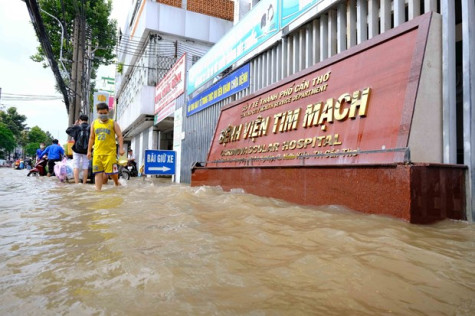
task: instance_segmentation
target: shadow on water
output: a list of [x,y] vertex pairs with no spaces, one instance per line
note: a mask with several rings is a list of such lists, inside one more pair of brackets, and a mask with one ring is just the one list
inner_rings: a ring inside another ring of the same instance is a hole
[[360,214],[339,206],[306,207],[243,193],[239,190],[224,192],[216,187],[191,187],[156,179],[134,179],[117,188],[107,184],[102,192],[95,192],[93,185],[78,185],[60,182],[53,178],[27,178],[26,172],[0,168],[0,314],[149,314],[172,315],[194,314],[253,315],[293,315],[297,314],[346,315],[414,314],[427,315],[474,315],[475,308],[475,227],[465,222],[447,221],[427,226],[412,225],[392,218]]

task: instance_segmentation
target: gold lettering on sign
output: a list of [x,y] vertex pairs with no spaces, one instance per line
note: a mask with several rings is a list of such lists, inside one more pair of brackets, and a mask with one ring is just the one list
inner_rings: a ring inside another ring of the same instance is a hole
[[333,123],[333,114],[334,104],[334,100],[335,99],[332,98],[328,99],[321,113],[321,115],[318,122],[318,125],[323,125],[324,120],[326,120],[328,124],[329,123]]
[[354,119],[358,116],[365,117],[367,112],[367,107],[371,89],[366,87],[363,91],[356,90],[352,95],[348,93],[343,94],[336,100],[332,98],[327,99],[324,106],[322,102],[307,105],[302,125],[305,128],[315,126],[321,126],[322,130],[326,130],[325,123],[332,123],[335,121],[343,121],[348,118]]
[[335,105],[334,112],[334,116],[336,120],[341,121],[345,120],[348,115],[349,108],[344,107],[345,102],[346,103],[350,103],[351,101],[351,95],[347,93],[345,93],[339,97]]
[[244,130],[243,139],[247,139],[250,138],[254,141],[256,137],[266,136],[267,134],[268,125],[270,117],[263,118],[259,115],[255,120],[245,123]]
[[305,149],[308,147],[314,148],[317,147],[338,146],[342,144],[340,140],[340,134],[332,134],[334,135],[321,136],[317,136],[310,138],[304,138],[296,140],[284,141],[281,148],[282,151],[288,150],[299,149]]
[[328,81],[330,79],[331,71],[330,71],[323,75],[321,75],[313,79],[312,82],[313,86],[321,84],[324,82]]
[[278,113],[274,115],[274,123],[272,132],[275,134],[275,133],[280,132],[286,132],[297,129],[298,120],[300,112],[300,109],[290,110],[286,112]]
[[[251,115],[258,114],[257,118],[237,125],[230,125],[220,132],[219,143],[224,146],[229,143],[247,140],[252,140],[247,145],[239,148],[222,149],[221,154],[223,161],[235,161],[242,164],[249,159],[257,159],[263,162],[269,162],[277,160],[308,159],[322,159],[343,157],[354,157],[358,155],[358,149],[343,148],[342,139],[349,139],[337,133],[298,138],[283,141],[264,144],[259,144],[256,139],[267,136],[271,125],[273,134],[291,132],[297,130],[301,126],[305,128],[320,127],[322,131],[327,131],[327,127],[335,123],[367,116],[371,91],[369,87],[351,93],[347,92],[342,94],[337,98],[330,98],[314,103],[284,111],[271,115],[263,117],[262,112],[290,103],[327,90],[327,82],[331,73],[330,72],[311,79],[295,83],[278,92],[263,96],[243,105],[241,115],[241,119]],[[300,116],[302,108],[305,112],[301,120]]]
[[349,117],[353,119],[357,118],[356,117],[356,109],[359,108],[359,116],[364,117],[366,116],[367,106],[370,93],[370,88],[365,88],[362,93],[358,90],[353,93],[353,95],[351,103],[351,107]]
[[222,144],[226,145],[227,144],[225,143],[238,141],[240,138],[242,128],[242,124],[235,126],[233,126],[229,125],[225,130],[221,131],[221,133],[219,139],[219,143]]
[[276,94],[268,96],[265,98],[260,100],[260,103],[261,105],[266,104],[270,102],[275,101],[278,97],[278,95]]

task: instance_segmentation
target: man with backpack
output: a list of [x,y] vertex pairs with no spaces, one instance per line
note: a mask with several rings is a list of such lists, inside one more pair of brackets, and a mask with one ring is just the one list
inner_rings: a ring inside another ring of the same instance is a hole
[[83,181],[84,185],[87,182],[88,176],[89,159],[87,157],[88,144],[89,140],[90,132],[90,127],[88,123],[88,116],[83,114],[79,118],[75,125],[67,128],[66,133],[71,136],[74,140],[74,145],[72,146],[73,154],[73,169],[75,184],[79,183],[79,172],[82,168],[83,172]]

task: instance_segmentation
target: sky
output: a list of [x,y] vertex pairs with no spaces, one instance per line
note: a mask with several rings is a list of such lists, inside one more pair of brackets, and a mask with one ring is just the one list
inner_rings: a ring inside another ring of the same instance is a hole
[[[65,131],[68,126],[68,116],[65,104],[62,100],[44,101],[17,101],[5,100],[5,94],[40,95],[53,96],[63,96],[55,90],[55,78],[50,68],[43,68],[42,63],[36,63],[29,58],[36,53],[36,48],[39,44],[37,40],[33,26],[30,21],[29,14],[25,3],[20,0],[0,0],[0,85],[3,97],[0,101],[0,108],[16,107],[18,113],[27,116],[26,125],[31,128],[38,125],[42,130],[48,131],[63,144],[68,140]],[[120,0],[113,0],[112,18],[118,20],[118,26],[122,25],[127,15],[128,1]],[[98,77],[105,76],[114,77],[114,66],[99,68]]]

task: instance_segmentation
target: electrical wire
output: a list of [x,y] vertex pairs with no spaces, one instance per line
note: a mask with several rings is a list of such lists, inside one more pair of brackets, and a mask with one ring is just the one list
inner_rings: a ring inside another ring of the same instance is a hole
[[58,95],[41,95],[23,94],[3,93],[2,94],[2,99],[0,100],[7,101],[37,101],[58,100],[62,100],[63,98],[62,96]]
[[127,48],[116,47],[116,53],[120,53],[128,55],[137,56],[152,57],[161,56],[161,54],[160,54],[163,49],[163,47],[153,47],[149,46],[142,50],[141,49]]

